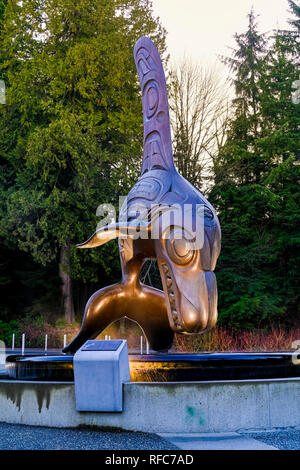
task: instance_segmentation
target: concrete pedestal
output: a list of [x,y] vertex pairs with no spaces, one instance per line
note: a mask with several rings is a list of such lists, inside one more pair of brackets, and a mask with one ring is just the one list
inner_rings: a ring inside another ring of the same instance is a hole
[[78,350],[74,356],[74,371],[76,410],[83,411],[121,412],[123,409],[123,384],[130,381],[130,375],[127,344],[126,340],[112,340],[108,341],[100,340],[89,340]]

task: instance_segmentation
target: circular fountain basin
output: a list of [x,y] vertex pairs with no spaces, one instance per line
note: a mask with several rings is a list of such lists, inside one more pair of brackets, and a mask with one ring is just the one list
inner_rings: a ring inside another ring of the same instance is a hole
[[73,361],[73,356],[69,356],[62,354],[48,355],[13,355],[7,356],[5,366],[6,376],[11,379],[22,380],[67,381],[74,382]]
[[[199,353],[191,354],[181,353],[165,354],[129,355],[131,379],[134,382],[177,382],[200,381],[237,380],[279,378],[300,377],[300,361],[294,361],[295,353],[289,352],[265,352],[261,353],[251,352],[243,353],[237,352],[235,353]],[[73,356],[61,353],[53,355],[9,355],[6,360],[6,375],[8,379],[23,380],[48,381],[74,381]]]

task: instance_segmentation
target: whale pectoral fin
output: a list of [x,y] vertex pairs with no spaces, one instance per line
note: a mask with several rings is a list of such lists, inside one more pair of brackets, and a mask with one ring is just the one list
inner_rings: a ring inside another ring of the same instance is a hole
[[92,248],[100,246],[117,237],[117,234],[116,227],[105,226],[99,230],[98,230],[86,241],[82,243],[76,245],[77,248]]
[[119,222],[102,227],[98,230],[86,241],[80,244],[75,245],[78,248],[92,248],[100,246],[108,242],[113,239],[120,237],[120,236],[134,238],[143,231],[149,232],[150,227],[149,223],[142,221],[138,221],[134,220],[132,223],[128,222]]

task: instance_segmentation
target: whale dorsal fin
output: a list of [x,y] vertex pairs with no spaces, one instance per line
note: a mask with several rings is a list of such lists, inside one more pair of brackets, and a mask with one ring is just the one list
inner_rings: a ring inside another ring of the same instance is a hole
[[142,170],[142,175],[147,171],[155,169],[171,170],[174,166],[170,127],[169,110],[166,83],[164,71],[158,51],[152,41],[146,37],[141,37],[136,43],[134,49],[134,57],[140,83],[142,94],[143,113],[144,125],[144,148]]

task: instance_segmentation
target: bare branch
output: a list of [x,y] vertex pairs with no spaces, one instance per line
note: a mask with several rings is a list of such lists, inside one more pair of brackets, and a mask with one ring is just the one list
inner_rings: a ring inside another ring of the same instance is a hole
[[169,75],[169,91],[170,115],[173,140],[174,160],[180,173],[199,189],[207,176],[220,147],[224,144],[230,114],[229,99],[230,87],[229,80],[222,77],[216,66],[208,68],[202,67],[185,57],[180,61],[179,65],[172,65]]

